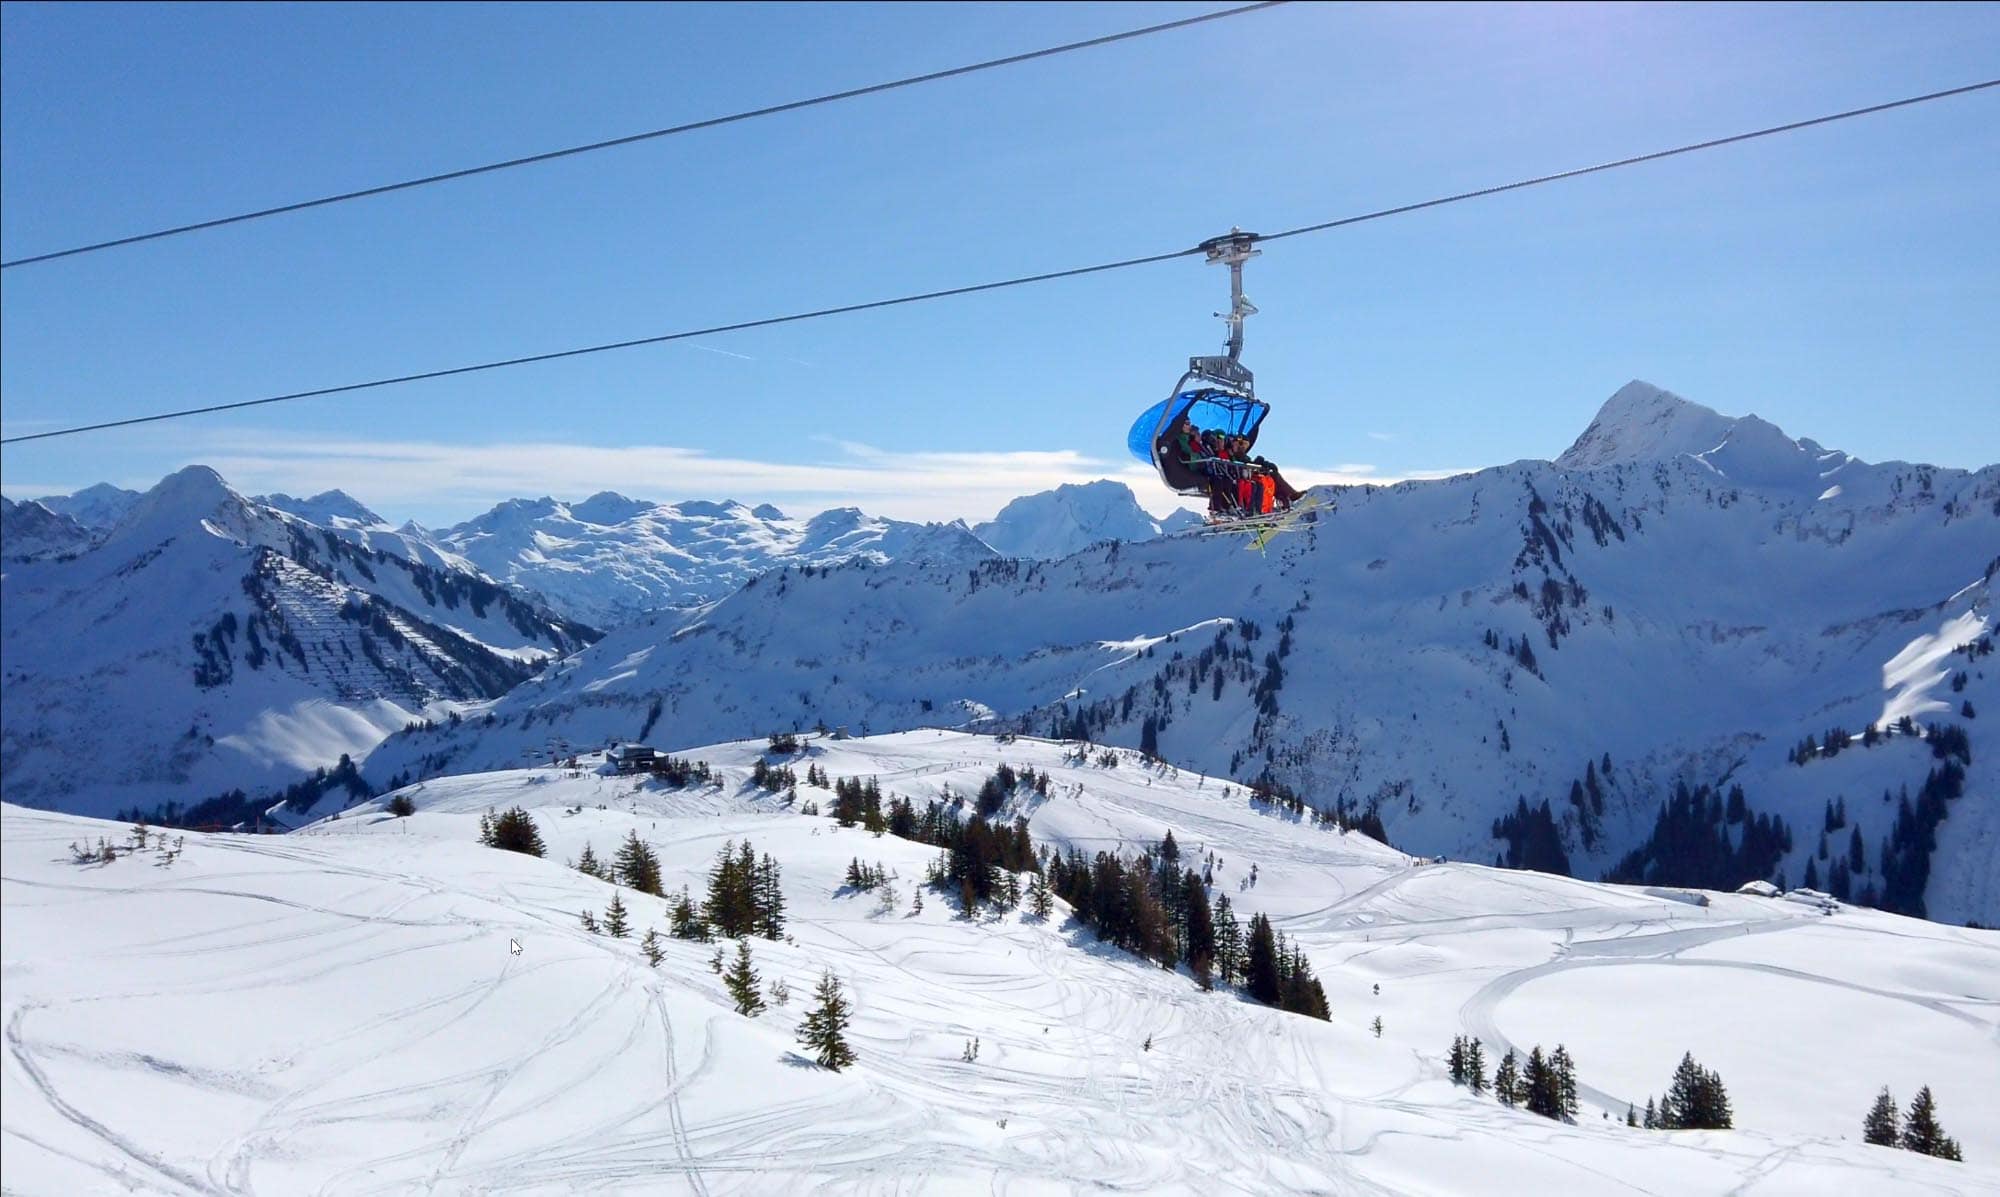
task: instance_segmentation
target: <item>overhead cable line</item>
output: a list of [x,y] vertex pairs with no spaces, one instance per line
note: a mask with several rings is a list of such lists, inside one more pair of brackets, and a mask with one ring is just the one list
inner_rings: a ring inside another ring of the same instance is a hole
[[1289,0],[1266,0],[1233,8],[961,66],[643,132],[321,197],[0,262],[0,269],[33,264],[245,222],[520,167],[934,82],[1081,50],[1090,49],[1280,6]]
[[[727,324],[330,387],[0,438],[0,444],[12,444],[422,381],[795,322],[1112,271],[1201,254],[1203,247],[1195,247],[1068,269]],[[1265,234],[1249,234],[1256,241],[1272,241],[1336,228],[1807,128],[2000,86],[2000,79],[1986,81],[1588,166]]]

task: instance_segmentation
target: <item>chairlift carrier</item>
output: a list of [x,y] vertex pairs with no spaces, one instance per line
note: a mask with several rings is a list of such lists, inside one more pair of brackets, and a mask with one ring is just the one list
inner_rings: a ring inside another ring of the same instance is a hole
[[1224,354],[1190,357],[1188,367],[1166,400],[1148,409],[1134,423],[1128,435],[1128,448],[1136,459],[1154,466],[1164,484],[1182,495],[1207,495],[1211,479],[1190,469],[1172,453],[1172,435],[1183,419],[1202,430],[1216,430],[1254,442],[1270,405],[1256,398],[1252,372],[1240,362],[1244,320],[1259,311],[1242,292],[1242,264],[1261,252],[1254,247],[1258,235],[1233,228],[1230,232],[1201,243],[1207,263],[1226,265],[1230,272],[1231,304],[1229,312],[1216,314],[1227,323],[1229,331]]

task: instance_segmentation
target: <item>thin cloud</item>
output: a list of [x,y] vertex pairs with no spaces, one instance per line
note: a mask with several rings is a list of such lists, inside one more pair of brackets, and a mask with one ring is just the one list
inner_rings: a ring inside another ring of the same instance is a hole
[[701,451],[668,445],[615,446],[533,443],[469,445],[419,441],[323,440],[275,442],[264,436],[224,434],[206,439],[196,456],[246,493],[277,490],[303,494],[341,488],[377,508],[474,513],[504,499],[549,495],[575,500],[606,489],[663,502],[685,498],[733,498],[752,503],[770,502],[801,514],[830,507],[857,506],[876,514],[912,519],[987,519],[1009,500],[1022,494],[1105,477],[1108,464],[1070,451],[898,452],[854,442],[837,443],[825,461],[781,462],[714,456]]
[[[311,439],[280,441],[258,432],[219,430],[187,441],[185,460],[210,465],[243,493],[346,491],[397,523],[408,512],[429,523],[448,523],[477,514],[506,499],[551,496],[574,502],[606,489],[662,503],[694,498],[771,503],[797,516],[849,505],[882,516],[920,520],[986,520],[1014,498],[1064,485],[1110,479],[1128,485],[1143,508],[1159,517],[1203,502],[1166,489],[1151,470],[1134,462],[1098,459],[1072,450],[901,451],[816,435],[807,442],[820,448],[816,460],[784,462],[722,456],[673,445],[602,446],[540,442],[506,442],[476,445],[417,440]],[[1388,485],[1411,479],[1447,477],[1467,470],[1437,470],[1383,474],[1376,465],[1349,463],[1326,468],[1285,467],[1294,485]],[[40,489],[8,482],[9,497],[66,493],[77,488],[53,485]],[[123,483],[144,490],[150,480]]]

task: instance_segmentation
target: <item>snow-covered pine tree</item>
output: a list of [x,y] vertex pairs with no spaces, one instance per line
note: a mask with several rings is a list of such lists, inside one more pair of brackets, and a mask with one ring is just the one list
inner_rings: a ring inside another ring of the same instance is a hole
[[1453,1041],[1448,1056],[1448,1065],[1449,1077],[1453,1084],[1463,1084],[1466,1079],[1466,1063],[1465,1036],[1456,1036]]
[[1884,1085],[1864,1121],[1864,1142],[1873,1145],[1892,1147],[1899,1146],[1901,1134],[1899,1110],[1888,1087]]
[[1484,1093],[1487,1087],[1485,1072],[1485,1065],[1482,1042],[1476,1038],[1468,1038],[1465,1059],[1466,1080],[1473,1092]]
[[614,896],[606,911],[605,918],[605,929],[614,938],[625,938],[628,934],[627,912],[618,893],[614,891]]
[[592,911],[586,909],[580,913],[580,921],[583,928],[588,932],[594,934],[600,934],[600,927]]
[[824,973],[815,993],[816,1005],[807,1013],[799,1032],[800,1041],[823,1067],[838,1071],[854,1063],[854,1054],[844,1038],[851,1015],[851,1009],[836,978],[830,971]]
[[1628,1103],[1628,1110],[1624,1120],[1627,1127],[1636,1127],[1639,1125],[1635,1107]]
[[753,969],[747,941],[739,941],[734,963],[724,977],[725,984],[734,1002],[738,1013],[747,1017],[754,1017],[764,1009],[765,1005],[759,990],[759,976]]
[[601,865],[594,853],[594,848],[587,843],[573,866],[579,871],[588,876],[595,877],[599,876]]
[[649,928],[641,942],[641,950],[650,967],[658,968],[663,959],[663,953],[659,944],[659,938],[656,931]]
[[1660,1129],[1660,1124],[1655,1101],[1650,1095],[1644,1114],[1643,1125],[1644,1129]]

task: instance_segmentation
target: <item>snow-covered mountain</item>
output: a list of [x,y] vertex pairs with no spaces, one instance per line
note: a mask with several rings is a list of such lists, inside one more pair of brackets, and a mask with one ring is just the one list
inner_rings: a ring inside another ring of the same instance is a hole
[[[1459,864],[1432,865],[1263,805],[1217,779],[1046,742],[925,732],[859,741],[810,740],[792,768],[878,781],[887,801],[976,795],[1001,763],[1047,774],[1046,797],[1024,786],[995,813],[1025,818],[1037,846],[1131,855],[1172,834],[1188,867],[1209,872],[1210,902],[1269,917],[1311,963],[1328,995],[1329,1021],[1281,1013],[1102,943],[1056,899],[1048,919],[986,906],[969,919],[938,889],[914,899],[937,849],[797,812],[833,795],[802,781],[797,805],[750,784],[763,743],[699,747],[717,784],[679,789],[581,770],[535,769],[442,779],[405,790],[417,813],[391,819],[375,801],[286,837],[188,835],[109,861],[76,862],[70,846],[133,841],[127,827],[0,806],[7,944],[0,1182],[10,1192],[463,1192],[1377,1194],[1981,1194],[1999,1191],[2000,936],[1813,900],[1646,890]],[[718,945],[670,938],[669,902],[565,867],[587,848],[604,860],[635,834],[658,856],[666,892],[702,888],[720,847],[747,839],[778,866],[785,937],[744,939],[762,988],[783,982],[790,998],[745,1018],[709,965]],[[1459,1034],[1483,1040],[1488,1075],[1506,1050],[1563,1045],[1575,1063],[1579,1112],[1568,1122],[1540,1118],[1448,1081],[1444,1054]],[[1735,1130],[1664,1132],[1625,1127],[1625,1113],[1663,1090],[1684,1052],[1725,1081]],[[1861,1119],[1882,1085],[1904,1104],[1927,1085],[1964,1164],[1860,1142]],[[795,1038],[825,972],[846,988],[854,1065],[836,1074],[812,1065]],[[481,815],[519,804],[538,825],[546,859],[480,847]],[[629,937],[588,933],[578,918],[618,900]],[[891,875],[888,894],[844,884],[856,860]]]
[[0,639],[4,639],[4,733],[0,733],[0,774],[9,801],[90,813],[198,802],[228,790],[281,786],[346,754],[358,755],[429,708],[495,698],[556,656],[583,646],[595,633],[552,618],[487,578],[430,567],[356,546],[334,533],[245,498],[204,466],[172,474],[135,503],[95,548],[74,557],[9,565],[0,584]]
[[54,512],[68,516],[87,528],[99,531],[107,530],[125,516],[141,498],[141,493],[103,483],[99,483],[69,495],[45,496],[36,501]]
[[386,521],[351,496],[336,488],[308,498],[296,498],[282,493],[254,496],[254,502],[297,516],[319,527],[338,530],[347,528],[370,529],[387,527]]
[[[1934,917],[2000,923],[2000,743],[1987,731],[2000,707],[2000,665],[1992,656],[1992,576],[2000,564],[2000,465],[1973,472],[1899,463],[1868,465],[1634,383],[1612,399],[1567,458],[1589,468],[1529,460],[1448,479],[1333,492],[1338,508],[1257,555],[1232,538],[1179,538],[1099,546],[1056,562],[991,561],[972,569],[849,566],[777,571],[702,611],[642,618],[506,696],[479,724],[392,737],[366,763],[374,778],[502,767],[555,733],[581,744],[642,735],[674,747],[818,723],[876,731],[923,726],[1013,727],[1157,748],[1165,759],[1242,779],[1265,776],[1323,806],[1376,811],[1399,847],[1484,861],[1500,856],[1595,877],[1618,868],[1666,881],[1768,874],[1832,885],[1842,847],[1842,886]],[[1892,732],[1903,717],[1940,726],[1939,740]]]
[[1184,509],[1160,521],[1141,508],[1129,487],[1117,481],[1102,480],[1085,484],[1064,484],[1053,490],[1018,498],[1007,504],[993,520],[974,526],[974,533],[1004,556],[1043,559],[1060,558],[1106,540],[1138,541],[1201,524],[1201,517]]
[[0,559],[11,561],[34,560],[79,552],[88,548],[97,539],[93,531],[69,516],[56,512],[37,501],[17,503],[0,496]]
[[806,520],[791,518],[775,507],[696,501],[657,505],[605,491],[573,506],[550,498],[506,501],[473,520],[429,534],[431,545],[465,560],[496,579],[543,597],[559,613],[604,628],[662,608],[685,608],[720,599],[760,572],[783,565],[823,566],[851,560],[966,565],[994,556],[962,523],[920,524],[871,517],[854,508],[831,509]]

